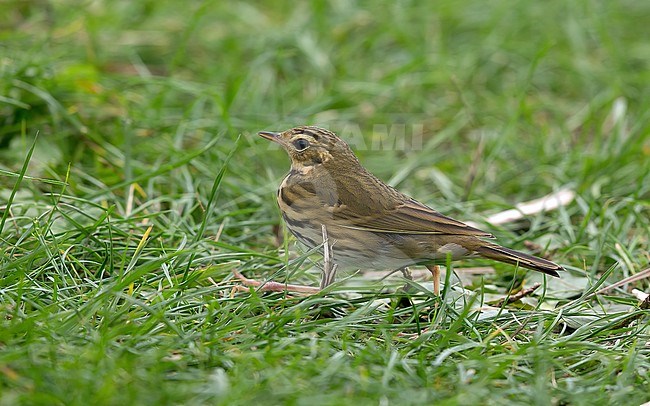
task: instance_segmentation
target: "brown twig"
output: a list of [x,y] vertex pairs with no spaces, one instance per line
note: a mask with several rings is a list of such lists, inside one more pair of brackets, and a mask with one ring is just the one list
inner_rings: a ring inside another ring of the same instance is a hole
[[612,289],[617,288],[626,284],[638,281],[643,279],[650,278],[650,268],[647,268],[636,274],[630,276],[613,284],[600,289],[586,297],[589,298],[595,295],[601,294],[607,291]]
[[496,305],[496,307],[501,307],[505,304],[510,304],[520,300],[524,297],[529,296],[541,286],[541,283],[536,283],[529,288],[521,290],[515,294],[511,295],[506,298],[501,299]]

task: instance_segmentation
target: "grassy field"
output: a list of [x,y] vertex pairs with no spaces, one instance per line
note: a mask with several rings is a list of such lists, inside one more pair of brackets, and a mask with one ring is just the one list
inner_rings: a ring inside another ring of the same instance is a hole
[[[641,1],[450,1],[302,2],[49,1],[0,0],[0,321],[0,405],[29,404],[318,404],[397,405],[416,404],[637,405],[650,401],[650,331],[648,314],[632,291],[650,292],[648,277],[595,293],[650,268],[650,3]],[[320,257],[308,254],[283,230],[274,191],[290,165],[285,153],[256,136],[258,130],[283,130],[299,124],[318,124],[335,130],[350,142],[367,168],[401,190],[447,214],[474,222],[496,234],[502,244],[522,250],[528,240],[567,268],[560,282],[488,261],[470,260],[452,264],[459,275],[490,266],[489,272],[446,284],[442,299],[432,295],[430,280],[413,285],[412,306],[402,306],[401,279],[380,280],[359,274],[343,275],[330,292],[309,296],[235,289],[234,269],[252,278],[318,286]],[[484,217],[564,188],[576,191],[575,201],[559,210],[528,216],[524,222],[492,227]],[[496,301],[538,281],[544,284],[534,295],[501,307]]]

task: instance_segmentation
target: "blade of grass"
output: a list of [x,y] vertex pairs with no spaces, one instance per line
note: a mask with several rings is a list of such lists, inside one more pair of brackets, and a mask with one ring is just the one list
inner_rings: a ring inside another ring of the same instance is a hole
[[4,229],[5,223],[8,217],[12,204],[19,189],[23,179],[26,173],[38,140],[39,133],[38,130],[35,134],[34,139],[31,146],[28,151],[23,162],[22,168],[18,174],[18,178],[13,186],[12,191],[3,212],[2,218],[0,221],[0,234],[1,236]]
[[[195,243],[199,241],[203,237],[210,215],[212,206],[217,198],[220,186],[230,161],[238,147],[241,136],[238,136],[234,143],[234,145],[225,159],[213,183],[208,201],[205,210],[205,214],[199,229],[194,238]],[[183,276],[183,281],[185,281],[190,270],[192,264],[197,253],[192,251]]]

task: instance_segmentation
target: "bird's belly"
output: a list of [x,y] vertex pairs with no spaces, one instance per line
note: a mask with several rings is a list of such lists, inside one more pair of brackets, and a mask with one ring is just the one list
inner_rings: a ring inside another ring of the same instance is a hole
[[[468,250],[457,244],[446,242],[443,238],[433,235],[419,235],[379,233],[348,228],[335,223],[326,224],[333,262],[346,269],[383,270],[392,270],[419,264],[444,262],[449,254],[453,260],[468,256]],[[285,215],[285,222],[290,232],[302,243],[311,248],[323,245],[321,223],[312,219],[297,221],[294,215],[290,217]]]

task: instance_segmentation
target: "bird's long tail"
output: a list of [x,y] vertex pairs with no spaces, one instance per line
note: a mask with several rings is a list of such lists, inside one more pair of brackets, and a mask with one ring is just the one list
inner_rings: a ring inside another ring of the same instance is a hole
[[520,266],[556,277],[561,277],[557,272],[565,269],[563,267],[551,261],[494,244],[488,244],[476,248],[477,253],[484,257],[502,262]]

